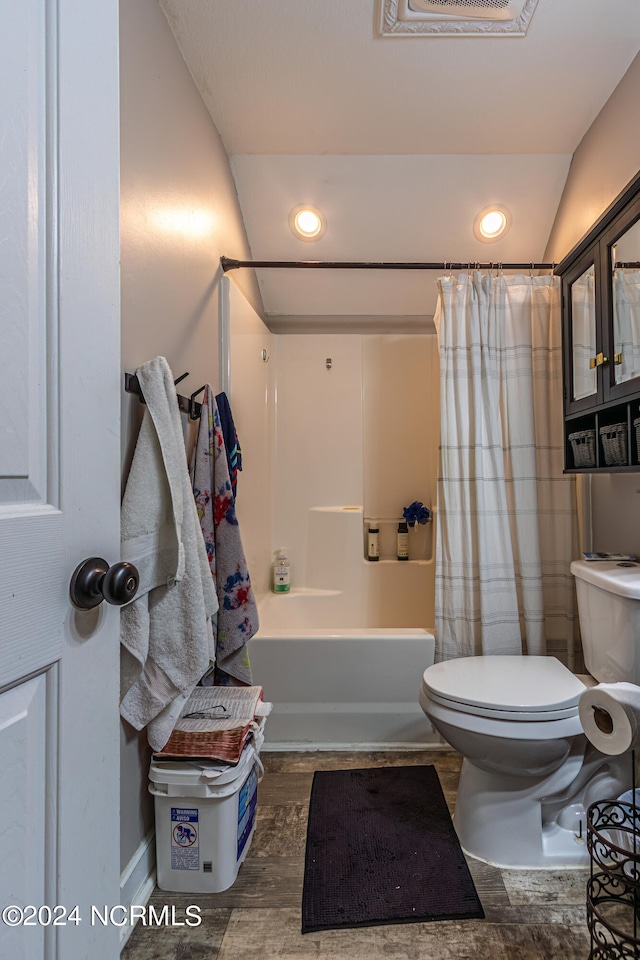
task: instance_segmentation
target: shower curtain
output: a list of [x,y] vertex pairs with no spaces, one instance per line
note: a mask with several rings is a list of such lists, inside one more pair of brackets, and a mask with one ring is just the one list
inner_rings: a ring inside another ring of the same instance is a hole
[[616,268],[613,275],[614,324],[615,352],[621,355],[621,363],[616,372],[616,383],[624,382],[639,375],[640,371],[640,271],[633,269]]
[[563,427],[560,292],[558,277],[494,276],[477,272],[440,279],[436,323],[440,353],[441,389],[441,441],[437,499],[436,588],[436,630],[437,658],[502,654],[557,655],[572,667],[577,613],[569,562],[578,556],[577,517],[574,479],[563,475]]

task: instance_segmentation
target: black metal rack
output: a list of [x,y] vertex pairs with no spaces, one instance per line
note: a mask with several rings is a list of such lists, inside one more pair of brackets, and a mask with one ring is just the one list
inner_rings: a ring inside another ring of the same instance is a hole
[[[201,404],[194,400],[205,388],[205,384],[188,397],[177,394],[178,405],[181,411],[189,415],[190,420],[196,420],[200,418],[201,412]],[[124,372],[124,388],[126,392],[137,395],[141,403],[145,403],[140,383],[136,375]],[[183,374],[174,381],[176,385],[187,377],[189,372]]]
[[632,751],[632,802],[605,800],[592,804],[587,811],[587,841],[591,864],[591,872],[587,887],[587,919],[591,940],[590,960],[629,960],[640,956],[640,813],[636,804],[635,773],[635,751]]

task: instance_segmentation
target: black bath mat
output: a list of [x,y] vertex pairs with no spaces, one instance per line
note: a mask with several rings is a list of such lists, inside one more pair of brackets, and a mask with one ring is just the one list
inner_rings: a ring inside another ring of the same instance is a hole
[[431,765],[318,772],[314,774],[309,810],[302,908],[302,932],[396,923],[484,917],[484,913],[452,823],[435,768]]

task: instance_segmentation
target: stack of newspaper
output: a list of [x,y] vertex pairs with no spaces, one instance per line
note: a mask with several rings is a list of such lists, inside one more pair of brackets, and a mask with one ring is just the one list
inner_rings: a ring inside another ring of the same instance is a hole
[[169,740],[164,747],[156,756],[167,759],[189,757],[219,760],[229,763],[238,763],[247,740],[261,734],[265,719],[271,711],[273,705],[264,701],[262,687],[197,686],[186,702]]

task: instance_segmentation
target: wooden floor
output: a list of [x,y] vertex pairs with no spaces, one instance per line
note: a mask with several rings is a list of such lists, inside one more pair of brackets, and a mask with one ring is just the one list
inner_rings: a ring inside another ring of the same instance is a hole
[[589,938],[585,921],[586,869],[565,872],[501,870],[467,858],[486,916],[484,921],[475,920],[401,924],[300,935],[300,914],[308,801],[314,770],[434,763],[452,811],[460,768],[460,756],[450,751],[422,751],[413,753],[262,753],[266,773],[259,790],[257,825],[250,850],[233,887],[222,893],[209,895],[171,894],[156,890],[150,902],[158,908],[172,903],[180,910],[191,903],[200,905],[203,921],[199,927],[137,927],[124,950],[122,960],[486,960],[586,960],[589,954]]

